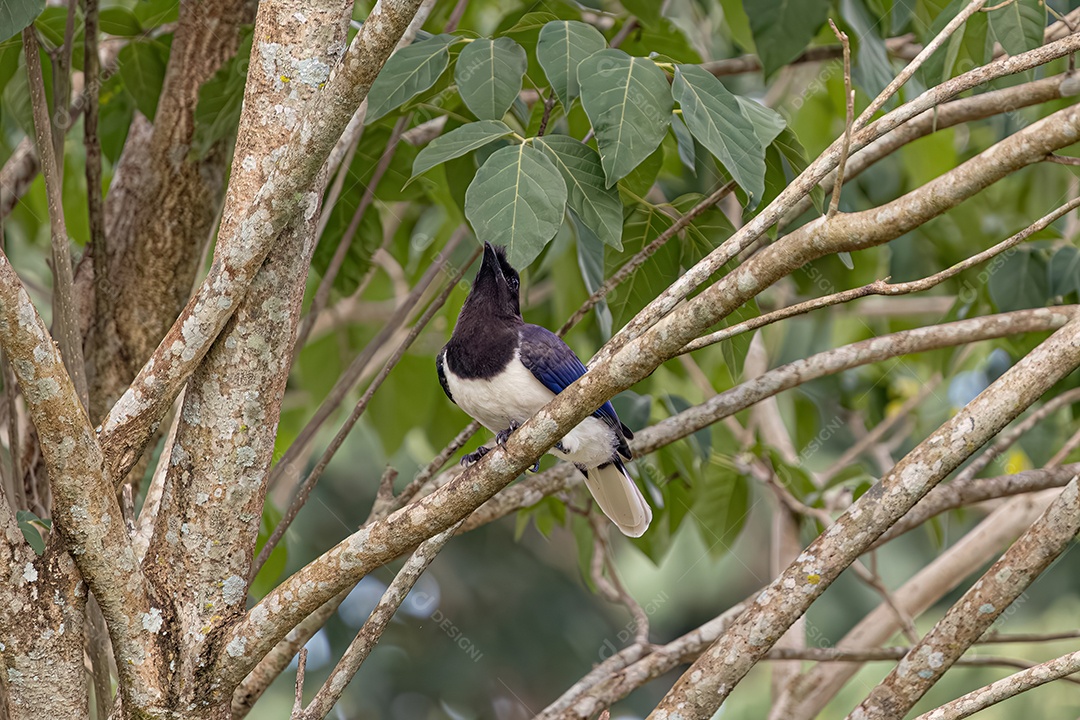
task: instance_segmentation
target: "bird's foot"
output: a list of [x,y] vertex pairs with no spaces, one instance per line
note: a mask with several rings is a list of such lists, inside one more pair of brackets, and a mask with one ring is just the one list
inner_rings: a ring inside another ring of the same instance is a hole
[[467,454],[462,457],[460,463],[461,466],[466,467],[478,461],[488,453],[492,449],[486,446],[480,446],[476,451]]
[[505,444],[513,432],[517,430],[521,424],[515,421],[511,421],[509,427],[496,433],[496,443],[501,446]]

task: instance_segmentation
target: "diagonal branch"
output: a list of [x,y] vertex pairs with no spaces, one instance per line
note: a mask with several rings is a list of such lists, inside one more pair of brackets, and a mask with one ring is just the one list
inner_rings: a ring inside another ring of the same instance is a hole
[[1064,486],[1080,471],[1080,463],[1074,463],[1058,467],[1049,467],[1023,471],[1012,474],[986,478],[957,479],[949,483],[940,485],[933,490],[873,545],[871,550],[911,530],[941,513],[993,499],[1008,497]]
[[108,470],[113,477],[121,477],[134,465],[177,393],[204,356],[243,297],[276,238],[298,214],[315,210],[319,196],[310,190],[332,148],[420,4],[421,0],[381,0],[365,21],[340,62],[332,70],[309,112],[301,118],[273,172],[242,208],[227,208],[219,235],[219,244],[209,273],[152,356],[102,422],[99,433]]
[[[668,314],[695,289],[724,267],[726,263],[760,238],[806,196],[838,165],[843,138],[832,144],[755,217],[678,279],[641,311],[593,358],[593,364],[609,358]],[[850,152],[856,152],[915,117],[961,93],[997,78],[1025,71],[1080,50],[1080,34],[1069,36],[1026,53],[999,59],[970,71],[928,90],[852,135],[850,142]]]
[[1040,517],[978,581],[952,606],[946,614],[920,642],[910,649],[901,661],[848,718],[872,719],[904,717],[911,708],[1016,599],[1066,548],[1080,530],[1080,476],[1074,475],[1071,481]]
[[130,708],[146,707],[163,700],[158,683],[166,668],[154,631],[148,632],[146,625],[157,619],[160,628],[161,611],[151,605],[150,587],[138,565],[110,482],[104,469],[103,455],[83,406],[54,343],[6,256],[0,253],[0,343],[11,359],[30,414],[37,429],[53,495],[53,520],[79,570],[99,602],[106,619],[116,656],[125,705]]
[[[1080,366],[1080,320],[1072,320],[1001,376],[986,390],[921,443],[852,506],[826,534],[819,536],[791,566],[759,595],[755,603],[723,637],[684,674],[651,715],[678,710],[684,718],[710,718],[735,685],[776,640],[866,548],[947,475],[1061,378]],[[791,592],[789,584],[800,591]]]
[[961,720],[991,706],[1057,679],[1065,678],[1080,671],[1080,650],[1031,667],[966,694],[934,710],[919,716],[914,720]]
[[35,27],[31,25],[24,29],[22,34],[37,146],[45,180],[51,233],[52,269],[54,282],[53,295],[53,311],[56,333],[64,361],[83,406],[87,405],[87,389],[81,339],[74,303],[71,255],[62,202],[61,172],[48,111]]
[[293,715],[298,720],[321,720],[330,712],[361,665],[367,658],[397,610],[419,578],[453,534],[456,528],[450,528],[424,542],[420,545],[391,582],[373,611],[313,699],[301,713]]

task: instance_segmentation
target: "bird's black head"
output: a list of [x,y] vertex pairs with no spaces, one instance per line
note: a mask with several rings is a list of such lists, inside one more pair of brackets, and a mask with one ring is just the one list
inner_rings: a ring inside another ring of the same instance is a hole
[[472,288],[461,313],[475,314],[482,316],[509,319],[521,319],[519,293],[520,282],[518,273],[507,260],[505,248],[485,243],[481,265],[475,277]]

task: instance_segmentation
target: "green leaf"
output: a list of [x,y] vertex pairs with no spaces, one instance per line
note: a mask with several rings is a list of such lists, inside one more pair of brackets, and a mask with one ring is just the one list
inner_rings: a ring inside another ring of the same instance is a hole
[[[986,13],[979,12],[969,17],[964,26],[952,35],[943,51],[939,50],[929,57],[919,72],[926,86],[932,86],[951,78],[955,69],[983,65],[988,51],[986,40],[989,22]],[[929,29],[922,34],[923,41],[927,42],[941,31],[960,11],[967,4],[967,0],[952,0],[949,5],[938,13]]]
[[0,41],[0,91],[1,93],[7,84],[15,75],[19,68],[21,55],[21,41],[18,35],[5,41]]
[[458,127],[436,138],[420,151],[413,163],[412,179],[441,163],[461,156],[475,149],[482,147],[495,140],[512,133],[511,129],[499,120],[483,120]]
[[672,120],[672,128],[676,141],[680,160],[692,175],[696,176],[696,151],[694,141],[692,135],[679,115],[673,113]]
[[750,489],[746,478],[732,467],[718,463],[710,467],[704,481],[696,483],[693,489],[694,502],[692,506],[693,516],[702,539],[708,548],[709,554],[715,559],[723,556],[729,551],[745,524],[749,513]]
[[653,25],[659,23],[661,16],[661,3],[654,0],[620,0],[620,4],[643,25]]
[[628,55],[620,50],[606,49],[593,54],[579,64],[578,75],[583,106],[594,129],[608,188],[624,177],[655,150],[661,143],[669,125],[673,103],[666,76],[652,61]]
[[102,32],[110,35],[126,37],[133,37],[142,34],[144,30],[133,12],[127,8],[119,6],[101,8],[99,12],[99,26]]
[[1045,264],[1036,252],[1028,248],[1019,248],[1014,253],[1003,256],[1005,260],[990,277],[988,288],[992,300],[1000,312],[1007,312],[1044,306],[1050,294]]
[[127,137],[135,110],[135,103],[130,94],[125,91],[120,75],[114,75],[102,84],[99,97],[99,123],[98,132],[102,153],[114,165],[118,160]]
[[153,28],[168,23],[177,22],[179,14],[179,0],[137,0],[132,9],[137,19],[144,28]]
[[655,183],[664,163],[665,155],[663,143],[659,147],[618,182],[618,187],[630,195],[630,202],[637,202],[644,198]]
[[368,95],[368,107],[364,124],[371,124],[433,85],[443,73],[449,62],[449,46],[461,39],[449,34],[440,34],[423,41],[414,43],[396,52],[389,58],[372,85]]
[[588,227],[606,244],[621,252],[623,248],[621,240],[623,215],[623,208],[617,189],[604,186],[604,174],[599,155],[595,150],[573,138],[563,135],[553,135],[534,139],[533,143],[550,159],[562,176],[568,191],[567,204]]
[[[666,279],[680,275],[680,251],[676,239],[672,238],[662,245],[650,258],[648,262],[634,270],[626,280],[607,297],[617,326],[624,324],[671,283]],[[634,208],[625,221],[623,235],[623,241],[627,254],[636,254],[670,228],[674,221],[672,217],[658,207],[643,203]],[[606,262],[608,276],[615,272],[629,255],[623,256],[608,253]]]
[[[264,596],[275,587],[286,566],[287,560],[287,546],[285,542],[279,542],[273,549],[259,572],[250,585],[248,593],[253,599],[259,599]],[[277,525],[281,520],[283,514],[268,500],[264,506],[254,553],[256,558]]]
[[547,24],[541,29],[536,49],[537,58],[564,109],[568,109],[573,101],[579,94],[579,86],[577,73],[580,63],[594,53],[604,49],[607,44],[603,35],[594,26],[578,21],[555,21]]
[[199,88],[197,105],[195,113],[195,128],[192,147],[197,156],[203,157],[219,141],[232,137],[238,126],[246,82],[246,73],[251,51],[253,34],[250,30],[244,32],[235,55],[223,64],[215,74]]
[[524,268],[536,258],[561,226],[567,198],[566,186],[558,170],[542,152],[530,146],[522,144],[500,149],[490,156],[477,172],[466,193],[465,213],[475,232],[478,241],[498,243],[506,246],[511,264],[517,268]]
[[132,96],[139,111],[153,122],[161,92],[170,48],[158,40],[151,41],[129,42],[121,49],[118,56],[119,72],[125,87]]
[[988,13],[990,30],[993,37],[1009,55],[1016,55],[1040,47],[1043,43],[1047,12],[1044,0],[1013,0],[1013,1]]
[[[808,165],[805,149],[793,131],[786,128],[777,136],[772,145],[788,164],[791,168],[793,177],[801,173]],[[823,211],[825,199],[824,191],[819,184],[812,189],[810,194],[816,209],[819,213]]]
[[28,543],[38,556],[43,555],[45,548],[45,544],[44,539],[41,534],[35,526],[35,524],[47,530],[51,528],[51,521],[38,518],[34,513],[26,510],[20,510],[16,512],[16,519],[21,532]]
[[800,55],[826,20],[829,8],[829,0],[754,0],[743,5],[750,22],[750,27],[766,78],[772,75],[776,70],[790,62]]
[[[382,244],[383,234],[381,222],[375,204],[366,209],[334,281],[333,288],[343,296],[353,295],[371,266],[371,258]],[[343,237],[359,203],[358,193],[353,193],[350,202],[343,197],[335,207],[326,229],[315,250],[312,260],[312,268],[321,276],[325,275],[340,242]]]
[[556,14],[548,12],[537,11],[527,13],[520,18],[514,25],[505,31],[505,34],[515,34],[527,32],[543,28],[546,24],[560,20]]
[[843,19],[851,26],[853,37],[857,38],[857,47],[852,69],[853,80],[869,97],[876,97],[892,80],[894,75],[885,45],[878,30],[880,22],[864,5],[863,0],[842,0]]
[[457,60],[454,75],[462,98],[470,110],[480,119],[501,120],[521,91],[523,77],[527,67],[527,57],[523,48],[511,39],[503,37],[494,40],[480,38],[468,44],[461,52]]
[[719,0],[723,13],[724,24],[734,41],[746,52],[751,53],[755,52],[754,42],[748,17],[744,9],[742,0]]
[[[604,244],[589,227],[584,224],[576,214],[571,212],[577,234],[577,254],[579,266],[586,289],[591,294],[604,284],[605,254]],[[605,298],[601,298],[594,307],[601,332],[605,338],[610,338],[612,333],[612,315]]]
[[751,121],[756,135],[762,148],[768,147],[783,132],[787,125],[786,121],[780,114],[749,98],[734,95],[743,114]]
[[760,200],[764,192],[765,160],[764,146],[760,143],[754,124],[742,110],[742,106],[717,78],[698,66],[678,65],[676,69],[672,92],[682,109],[683,118],[691,132],[724,166],[736,181],[753,199],[752,205]]
[[1064,246],[1055,253],[1048,264],[1048,276],[1049,294],[1053,296],[1063,296],[1073,292],[1080,292],[1080,250],[1073,246]]
[[45,7],[45,0],[5,0],[0,6],[0,39],[4,40],[20,32],[29,25],[41,14]]

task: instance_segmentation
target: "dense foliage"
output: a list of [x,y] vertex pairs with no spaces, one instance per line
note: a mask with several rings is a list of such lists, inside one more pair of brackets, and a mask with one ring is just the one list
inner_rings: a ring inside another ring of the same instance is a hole
[[[607,280],[664,234],[671,237],[597,302],[564,339],[586,360],[670,284],[763,210],[846,128],[845,80],[841,48],[828,20],[849,37],[856,116],[967,3],[963,0],[702,0],[514,3],[464,0],[437,3],[415,40],[392,56],[370,89],[364,126],[324,201],[305,308],[324,286],[330,294],[290,372],[274,455],[287,452],[358,354],[375,349],[348,398],[357,399],[408,330],[394,314],[435,261],[449,257],[440,280],[466,273],[425,330],[392,369],[300,516],[250,587],[253,601],[364,522],[387,464],[400,472],[399,490],[469,423],[441,393],[433,364],[467,292],[477,240],[504,244],[521,275],[525,319],[557,330]],[[656,643],[690,630],[761,587],[788,563],[770,564],[770,525],[782,504],[769,484],[781,484],[798,504],[834,515],[868,490],[889,468],[1047,336],[1041,332],[896,358],[808,382],[776,398],[787,443],[778,441],[755,410],[745,410],[641,458],[630,468],[656,509],[653,527],[638,541],[612,540],[623,582],[645,609]],[[593,535],[584,488],[553,496],[453,541],[419,585],[339,705],[342,717],[531,717],[593,666],[632,640],[638,628],[623,609],[596,596]],[[1073,212],[984,264],[972,266],[918,296],[868,298],[767,326],[670,361],[613,401],[625,423],[640,431],[772,367],[867,338],[962,318],[1080,302],[1078,223]],[[991,247],[1078,194],[1075,168],[1045,162],[1024,168],[885,245],[814,259],[724,319],[729,326],[798,302],[889,278],[894,284],[930,276]],[[52,120],[68,134],[63,145],[63,207],[69,235],[79,249],[91,240],[79,88],[67,112],[53,84],[69,9],[32,0],[6,0],[0,11],[0,45],[0,161],[9,161],[34,128],[19,30],[30,21],[38,33]],[[137,117],[155,121],[180,4],[175,0],[117,0],[100,8],[103,66],[98,129],[106,197]],[[840,213],[879,207],[957,167],[1013,133],[1075,101],[1065,96],[938,129],[879,158],[843,185]],[[973,15],[885,107],[890,109],[1003,53],[1016,55],[1043,45],[1045,28],[1076,3],[1015,0]],[[51,292],[49,207],[40,175],[22,192],[4,187],[4,249],[46,317]],[[232,150],[255,36],[246,25],[236,54],[199,88],[189,158]],[[1077,557],[1068,554],[1002,623],[1011,632],[1075,628]],[[886,547],[873,563],[887,586],[897,587],[985,514],[961,508]],[[810,646],[828,647],[881,599],[873,589],[845,575],[811,611],[806,628]],[[346,645],[392,574],[366,577],[310,647],[309,688]],[[986,465],[985,477],[1046,466],[1077,428],[1067,405]],[[1005,673],[985,668],[955,670],[917,707],[927,710]],[[762,668],[731,698],[728,717],[766,717],[768,676]],[[830,199],[821,188],[738,259],[823,215]],[[968,95],[999,91],[1072,70],[1065,58],[981,85]],[[290,504],[296,478],[271,487],[256,553]],[[871,664],[830,705],[829,718],[854,706],[886,671]],[[1032,695],[1046,717],[1076,705],[1074,687],[1063,682]],[[288,672],[251,717],[287,717],[294,676]],[[625,715],[643,716],[671,685],[666,679],[630,697]],[[38,552],[48,519],[23,509],[19,522]],[[825,528],[811,515],[799,518],[797,536],[804,546]],[[83,70],[83,13],[78,11],[71,68]],[[942,592],[941,605],[915,620],[923,631],[959,596]],[[855,458],[844,453],[877,427],[884,432]],[[987,712],[985,717],[1015,717],[1016,700]],[[1057,653],[1038,646],[1023,656],[1036,662]],[[1080,384],[1074,372],[1046,400]],[[319,454],[333,435],[324,428],[314,444]],[[371,9],[362,1],[353,13],[361,21]],[[481,432],[462,451],[491,440]]]

